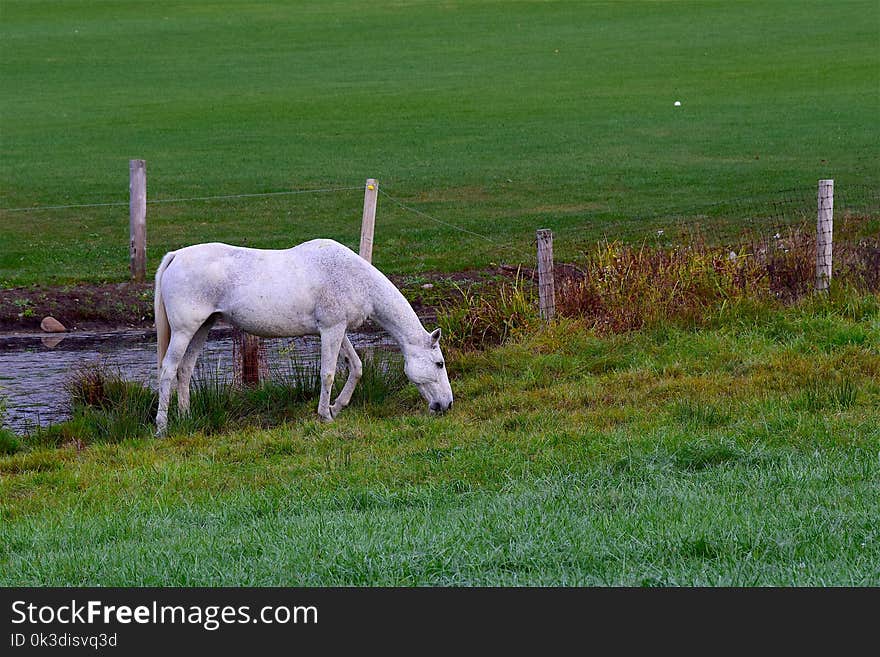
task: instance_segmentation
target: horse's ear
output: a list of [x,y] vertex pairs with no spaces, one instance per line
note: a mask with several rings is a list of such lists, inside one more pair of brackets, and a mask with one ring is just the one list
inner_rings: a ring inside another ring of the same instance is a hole
[[432,347],[437,345],[440,339],[441,335],[441,330],[442,329],[438,328],[430,334],[431,344]]

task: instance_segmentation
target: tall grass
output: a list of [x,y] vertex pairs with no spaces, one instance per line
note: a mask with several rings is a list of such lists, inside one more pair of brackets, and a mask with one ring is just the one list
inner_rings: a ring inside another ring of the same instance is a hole
[[[612,333],[634,330],[667,322],[688,326],[704,325],[728,306],[743,302],[769,307],[800,299],[814,290],[815,270],[815,234],[806,226],[798,226],[767,236],[748,235],[734,248],[709,245],[700,232],[693,232],[685,243],[671,247],[643,242],[640,246],[606,241],[574,263],[561,278],[557,275],[557,310],[564,316],[584,318],[596,331]],[[839,240],[835,247],[834,285],[851,287],[860,291],[880,291],[880,237],[861,237],[856,241]],[[850,228],[865,222],[852,220]]]
[[725,249],[709,248],[702,244],[665,248],[646,244],[636,247],[615,242],[604,242],[578,263],[582,273],[580,277],[571,276],[562,281],[557,294],[557,310],[561,315],[583,317],[596,329],[602,332],[622,332],[668,320],[697,324],[701,322],[709,310],[726,301],[748,297],[763,301],[768,299],[763,281],[765,272],[756,259],[743,252],[737,254]]
[[2,389],[0,389],[0,455],[7,455],[16,453],[22,447],[19,439],[12,431],[5,427],[5,418],[7,401],[5,396],[2,393]]
[[[599,334],[618,333],[670,324],[687,327],[705,326],[731,311],[771,312],[813,294],[815,277],[815,235],[810,226],[800,224],[772,234],[746,232],[734,247],[710,245],[700,230],[688,230],[681,244],[671,245],[643,242],[639,246],[606,239],[574,261],[555,266],[556,308],[558,315],[579,319]],[[438,318],[448,344],[463,350],[479,350],[503,343],[539,325],[535,272],[519,269],[513,278],[492,288],[455,286],[456,293],[440,303]],[[880,238],[876,234],[876,227],[868,217],[846,216],[836,242],[832,290],[851,289],[856,295],[843,295],[845,303],[859,298],[857,305],[865,304],[860,292],[880,292]]]
[[503,282],[493,290],[481,289],[479,295],[466,288],[456,285],[459,295],[441,303],[441,309],[438,315],[438,322],[443,332],[445,343],[455,348],[477,350],[504,343],[509,339],[536,325],[538,319],[536,294],[518,271],[513,282]]

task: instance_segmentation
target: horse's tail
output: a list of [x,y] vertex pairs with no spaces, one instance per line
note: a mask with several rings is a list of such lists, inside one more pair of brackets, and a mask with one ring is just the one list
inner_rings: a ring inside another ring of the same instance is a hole
[[174,258],[175,252],[172,251],[167,253],[163,258],[155,276],[154,293],[154,306],[155,324],[157,335],[157,361],[159,373],[161,376],[162,363],[166,352],[170,342],[170,325],[168,321],[165,305],[162,293],[161,282],[163,274]]

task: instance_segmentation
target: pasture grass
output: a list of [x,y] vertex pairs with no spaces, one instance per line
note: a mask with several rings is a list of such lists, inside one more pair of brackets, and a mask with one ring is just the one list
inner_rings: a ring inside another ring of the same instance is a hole
[[0,583],[7,585],[740,585],[866,586],[880,583],[880,497],[880,427],[876,411],[880,402],[880,310],[877,297],[837,293],[769,313],[727,315],[700,329],[664,326],[604,336],[571,318],[521,333],[504,345],[483,351],[448,351],[447,361],[457,398],[453,413],[431,417],[412,385],[389,391],[379,403],[347,408],[332,425],[316,421],[312,404],[303,403],[303,414],[275,427],[242,426],[226,433],[180,432],[162,440],[145,437],[57,448],[32,447],[0,459]]
[[497,262],[532,263],[535,228],[552,228],[558,257],[569,259],[602,238],[635,244],[663,229],[669,241],[699,221],[719,240],[738,231],[799,189],[795,211],[814,217],[817,179],[836,179],[836,208],[845,210],[864,186],[872,190],[876,233],[878,66],[876,1],[836,2],[833,11],[817,0],[666,2],[351,2],[292,3],[288,2],[151,3],[5,0],[0,28],[2,151],[0,162],[0,208],[118,202],[117,206],[0,212],[0,285],[117,280],[128,278],[128,159],[147,159],[149,199],[156,201],[301,189],[350,188],[339,192],[160,203],[148,206],[148,267],[153,270],[164,252],[192,243],[216,240],[257,247],[282,248],[315,237],[330,237],[357,247],[365,177],[379,178],[380,194],[374,260],[386,272],[456,271]]

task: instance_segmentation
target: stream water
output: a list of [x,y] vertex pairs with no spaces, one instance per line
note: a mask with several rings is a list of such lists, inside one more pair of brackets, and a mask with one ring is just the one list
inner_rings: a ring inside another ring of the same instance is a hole
[[[6,400],[6,414],[1,423],[18,433],[25,433],[36,426],[56,423],[70,417],[66,384],[77,368],[99,362],[128,380],[156,387],[156,340],[154,331],[131,330],[99,333],[43,334],[0,334],[0,393]],[[222,327],[213,329],[200,355],[194,379],[206,376],[232,377],[233,340],[231,330]],[[285,363],[316,363],[320,357],[320,340],[318,336],[264,340],[270,370],[276,366],[283,371]],[[397,346],[384,331],[348,334],[358,353],[375,348],[396,350]]]

